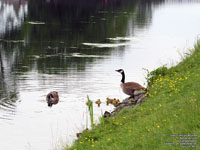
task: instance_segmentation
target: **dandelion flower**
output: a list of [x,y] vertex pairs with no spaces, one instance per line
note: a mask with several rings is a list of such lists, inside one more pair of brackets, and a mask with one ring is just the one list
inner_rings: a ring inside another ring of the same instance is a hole
[[58,142],[62,142],[61,138],[58,138]]

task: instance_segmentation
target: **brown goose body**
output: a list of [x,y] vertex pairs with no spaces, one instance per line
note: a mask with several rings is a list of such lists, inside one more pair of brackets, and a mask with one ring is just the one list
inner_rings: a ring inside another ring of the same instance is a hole
[[46,97],[46,101],[47,101],[49,107],[50,105],[50,108],[53,104],[57,104],[59,100],[59,97],[58,92],[54,91],[49,93],[48,93]]
[[146,90],[146,88],[145,88],[139,84],[135,82],[128,82],[126,83],[121,83],[120,86],[121,87],[123,92],[128,95],[133,96],[135,91]]
[[121,87],[123,92],[128,95],[133,96],[133,97],[138,94],[143,93],[146,91],[146,88],[139,84],[140,83],[132,82],[125,82],[125,74],[123,69],[118,69],[120,70],[115,70],[120,73],[121,73],[122,77],[121,83],[120,86]]

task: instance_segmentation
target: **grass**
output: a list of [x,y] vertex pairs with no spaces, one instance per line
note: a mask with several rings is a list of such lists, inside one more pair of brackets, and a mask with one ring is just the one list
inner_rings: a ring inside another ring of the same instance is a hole
[[[69,148],[72,150],[94,150],[133,150],[171,150],[200,149],[200,43],[197,43],[195,49],[191,50],[190,54],[185,55],[185,58],[176,66],[169,68],[169,69],[163,66],[148,74],[147,79],[149,86],[149,95],[147,101],[138,107],[131,109],[124,109],[112,117],[105,119],[103,125],[101,124],[97,125],[94,129],[88,131],[84,131],[77,141]],[[193,143],[193,145],[198,144],[193,148],[184,148],[180,143],[180,138],[191,138],[198,141]],[[175,145],[177,142],[179,145]]]
[[87,103],[89,111],[91,124],[92,130],[94,127],[94,122],[93,109],[93,103],[90,99],[88,95],[87,96],[87,101],[88,99]]

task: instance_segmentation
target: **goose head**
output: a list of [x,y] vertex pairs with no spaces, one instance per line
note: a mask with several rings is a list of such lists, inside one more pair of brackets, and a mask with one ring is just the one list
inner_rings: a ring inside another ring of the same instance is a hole
[[124,83],[125,83],[125,74],[123,69],[117,69],[119,70],[114,70],[118,72],[122,75],[122,77],[121,82]]
[[119,70],[114,70],[122,74],[123,72],[124,74],[124,70],[122,69],[117,69]]

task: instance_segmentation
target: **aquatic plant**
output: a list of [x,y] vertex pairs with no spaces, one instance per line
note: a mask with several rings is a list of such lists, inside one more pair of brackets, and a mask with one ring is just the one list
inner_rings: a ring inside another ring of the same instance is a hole
[[94,128],[94,122],[93,109],[93,103],[90,99],[88,95],[87,96],[87,101],[88,99],[87,104],[89,111],[91,124],[91,127]]
[[101,117],[99,118],[100,122],[100,124],[104,126],[105,121],[104,118],[102,110],[101,111]]

